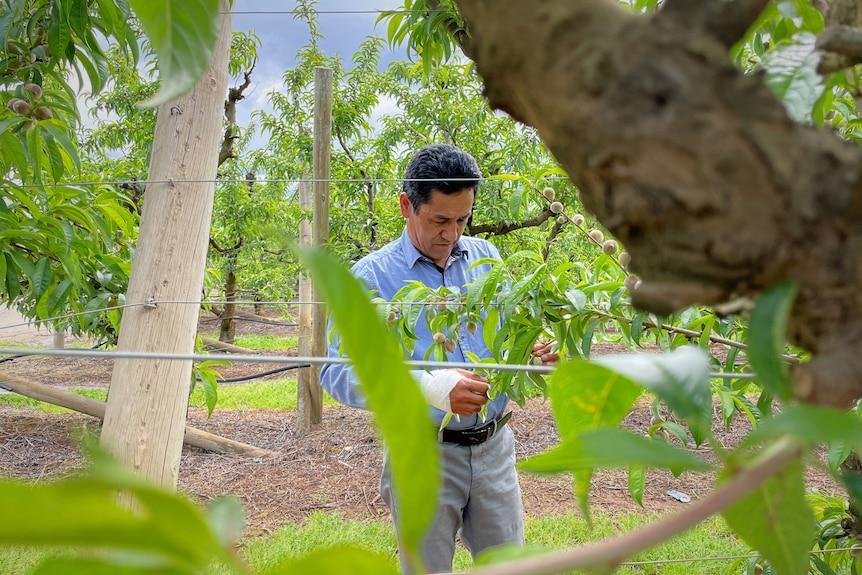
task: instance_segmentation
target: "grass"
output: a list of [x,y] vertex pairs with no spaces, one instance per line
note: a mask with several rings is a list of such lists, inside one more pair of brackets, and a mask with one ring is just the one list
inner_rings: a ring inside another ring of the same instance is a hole
[[[287,410],[297,408],[297,385],[296,376],[291,377],[237,384],[221,384],[218,389],[218,401],[215,411],[236,409],[257,410]],[[50,413],[68,413],[73,411],[64,408],[15,394],[2,394],[0,398],[0,405],[7,405],[37,409]],[[107,389],[97,388],[71,388],[67,391],[83,396],[103,401],[107,399]],[[190,406],[205,407],[204,393],[201,386],[197,385],[190,398]],[[336,402],[324,393],[324,405],[336,405]]]
[[[266,537],[247,538],[242,543],[242,554],[256,573],[271,568],[280,562],[322,548],[344,545],[361,547],[390,558],[393,564],[397,566],[396,544],[391,522],[384,520],[348,520],[335,513],[314,512],[303,523],[290,523]],[[749,554],[751,550],[730,533],[722,518],[712,518],[684,535],[628,560],[642,564],[621,567],[617,572],[626,574],[663,575],[725,575],[730,564],[729,560],[713,561],[708,558]],[[655,521],[659,516],[647,513],[632,513],[616,516],[596,513],[592,530],[578,514],[570,514],[527,518],[525,528],[529,546],[551,549],[569,548],[588,542],[626,532]],[[14,547],[0,550],[0,572],[9,575],[25,575],[49,552],[30,548]],[[453,570],[464,571],[473,565],[467,550],[458,546]],[[229,575],[225,568],[215,567],[209,572],[213,575]],[[672,563],[662,561],[701,559],[696,562],[689,561]]]
[[253,334],[249,335],[245,335],[235,336],[234,345],[250,349],[261,350],[284,351],[298,346],[298,337],[294,336],[285,337],[270,335],[262,335]]

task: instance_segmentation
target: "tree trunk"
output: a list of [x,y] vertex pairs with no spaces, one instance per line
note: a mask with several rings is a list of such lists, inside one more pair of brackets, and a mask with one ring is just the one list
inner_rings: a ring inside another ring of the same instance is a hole
[[228,262],[229,270],[226,277],[225,286],[226,301],[223,314],[220,323],[219,341],[232,344],[235,338],[235,330],[236,324],[235,320],[236,314],[236,304],[234,303],[236,299],[236,276],[233,270],[234,261]]
[[[222,109],[227,86],[227,67],[232,28],[232,18],[227,0],[222,0],[219,35],[210,69],[190,93],[161,106],[159,110],[148,177],[153,183],[148,187],[127,295],[128,303],[199,301],[203,283],[220,136]],[[192,371],[192,360],[125,359],[116,359],[101,439],[102,445],[118,459],[146,478],[168,488],[176,487]],[[118,342],[118,350],[174,354],[193,353],[199,308],[196,304],[156,303],[149,306],[136,306],[125,309]]]
[[644,282],[631,293],[635,306],[663,314],[695,304],[713,305],[742,296],[751,297],[783,280],[793,280],[800,286],[787,329],[791,342],[812,351],[812,360],[794,369],[794,395],[816,403],[847,407],[862,394],[862,299],[857,288],[862,252],[862,187],[859,180],[862,150],[827,131],[793,122],[760,75],[746,76],[731,63],[728,53],[768,1],[735,2],[666,0],[660,12],[649,16],[631,14],[609,0],[456,0],[472,32],[474,57],[491,105],[534,127],[578,187],[584,204],[632,253],[631,268]]

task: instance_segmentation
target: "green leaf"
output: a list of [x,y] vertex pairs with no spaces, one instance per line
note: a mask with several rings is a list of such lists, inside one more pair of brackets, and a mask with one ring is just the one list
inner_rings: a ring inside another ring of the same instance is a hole
[[710,432],[710,425],[712,413],[712,397],[710,387],[709,363],[708,356],[698,347],[686,346],[677,349],[668,354],[651,354],[647,353],[604,356],[594,361],[629,377],[657,395],[677,415],[687,422],[695,442],[699,445]]
[[489,565],[547,554],[550,550],[549,549],[535,544],[503,544],[481,551],[474,562],[474,566]]
[[816,529],[815,518],[805,499],[804,470],[801,461],[796,461],[783,471],[725,510],[724,515],[729,526],[749,544],[761,553],[770,563],[777,573],[784,575],[804,575],[808,572],[809,552],[814,542]]
[[544,473],[555,473],[602,467],[639,467],[670,468],[675,474],[687,470],[695,470],[704,471],[710,468],[708,463],[685,450],[663,441],[652,440],[619,428],[602,428],[581,434],[579,437],[565,440],[557,447],[549,451],[522,461],[518,466],[525,471]]
[[525,187],[516,187],[509,199],[509,208],[511,219],[515,221],[519,220]]
[[367,550],[348,546],[336,546],[317,550],[297,560],[291,560],[270,570],[262,573],[265,575],[307,575],[311,574],[332,575],[394,575],[399,572],[393,567],[390,559]]
[[581,360],[573,360],[568,362],[561,362],[555,371],[550,375],[549,394],[552,409],[562,441],[573,438],[584,431],[606,426],[610,427],[618,425],[629,412],[642,391],[640,386],[631,380],[606,366],[593,362]]
[[797,291],[797,285],[793,282],[785,281],[774,286],[759,296],[751,313],[748,336],[748,356],[760,382],[766,390],[783,401],[789,400],[792,394],[789,370],[781,355],[785,343],[787,318]]
[[758,427],[746,438],[744,445],[749,445],[786,435],[794,437],[804,444],[810,447],[823,443],[839,442],[848,449],[862,450],[862,420],[851,413],[830,408],[805,404],[795,404],[788,406],[780,413],[762,420]]
[[31,285],[31,289],[34,299],[39,299],[46,291],[51,283],[52,276],[51,263],[48,258],[41,258],[33,268],[33,272],[30,276]]
[[799,122],[810,122],[814,106],[824,89],[822,77],[817,71],[817,66],[820,60],[820,53],[815,50],[816,35],[806,32],[793,35],[793,43],[787,43],[779,47],[765,58],[762,64],[766,71],[765,80],[767,84],[784,103],[790,117]]
[[220,496],[213,500],[206,509],[206,518],[213,532],[217,534],[221,542],[226,545],[234,545],[239,538],[246,523],[246,514],[241,502],[236,496]]
[[160,85],[159,92],[140,105],[144,107],[153,107],[169,101],[191,90],[204,74],[210,65],[218,33],[218,20],[219,0],[189,0],[182,2],[167,0],[129,0],[156,53],[159,67]]
[[633,500],[643,507],[643,496],[645,488],[645,469],[642,467],[629,467],[628,476],[628,490]]
[[[230,554],[213,535],[196,505],[177,495],[149,486],[142,480],[116,466],[97,475],[67,480],[59,483],[33,485],[10,482],[0,483],[0,506],[3,510],[4,521],[0,523],[0,544],[57,545],[144,552],[163,563],[190,571],[204,571],[214,558],[230,560]],[[138,511],[130,511],[121,505],[117,497],[117,491],[128,491],[138,506]]]
[[845,471],[840,474],[839,478],[845,486],[850,497],[857,509],[862,505],[862,473],[856,472]]
[[300,248],[299,255],[320,293],[327,302],[347,356],[352,360],[352,364],[367,399],[368,406],[375,412],[377,423],[389,451],[401,512],[400,533],[404,547],[416,565],[420,564],[418,543],[436,511],[436,497],[438,486],[439,448],[432,432],[434,425],[429,416],[427,404],[403,359],[400,345],[377,315],[360,284],[339,261],[326,253]]

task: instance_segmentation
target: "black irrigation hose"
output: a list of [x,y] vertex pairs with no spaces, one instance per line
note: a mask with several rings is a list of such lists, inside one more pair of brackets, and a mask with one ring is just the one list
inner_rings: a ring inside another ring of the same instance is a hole
[[204,323],[221,321],[224,319],[231,319],[241,321],[246,321],[265,324],[268,325],[272,325],[288,327],[298,327],[298,323],[285,323],[246,317],[238,316],[230,318],[222,318],[220,317],[204,319],[200,320],[200,323]]
[[[256,374],[226,378],[215,379],[219,383],[227,383],[245,381],[255,379],[282,372],[302,368],[311,367],[311,364],[306,363],[302,364],[293,364],[270,370]],[[196,378],[196,381],[201,382],[201,378]]]

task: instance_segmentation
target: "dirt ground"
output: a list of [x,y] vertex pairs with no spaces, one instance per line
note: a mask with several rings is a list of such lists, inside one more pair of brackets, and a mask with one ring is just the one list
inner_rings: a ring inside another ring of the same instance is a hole
[[[183,451],[178,488],[196,500],[204,503],[222,494],[233,493],[244,502],[248,516],[248,535],[271,532],[289,521],[300,521],[315,510],[335,511],[349,518],[388,517],[388,512],[377,491],[382,461],[381,446],[367,413],[344,407],[325,407],[321,424],[309,435],[297,437],[293,411],[230,411],[217,409],[208,421],[204,409],[190,408],[188,425],[226,437],[273,451],[276,455],[258,458],[218,455],[186,446]],[[85,465],[72,437],[83,426],[98,433],[99,421],[81,414],[46,414],[32,410],[0,406],[0,476],[38,482],[74,473]],[[59,387],[76,386],[108,387],[111,377],[111,362],[107,360],[29,356],[0,364],[0,371]],[[523,408],[513,405],[514,415],[510,424],[515,434],[518,459],[544,451],[555,444],[558,437],[548,404],[537,398]],[[520,474],[525,512],[528,516],[559,514],[577,510],[570,477]],[[686,493],[694,500],[710,492],[713,477],[709,474],[685,473],[675,478],[666,471],[648,471],[642,508],[649,512],[677,509],[685,505],[666,495],[670,489]],[[592,479],[591,500],[594,508],[611,514],[642,509],[628,496],[626,471],[598,471]],[[728,431],[716,423],[714,432],[725,447],[733,447],[749,429],[748,421],[740,417]],[[623,426],[644,433],[650,425],[649,403],[641,400],[623,422]],[[295,327],[242,322],[237,333],[294,334]],[[807,473],[808,486],[829,492],[837,488],[829,475],[812,468]],[[237,364],[223,370],[224,377],[254,373],[270,369],[270,365]],[[592,353],[619,351],[619,347],[597,343]],[[202,321],[201,333],[212,334],[215,324]],[[707,459],[713,458],[709,450],[703,446],[696,451]]]

